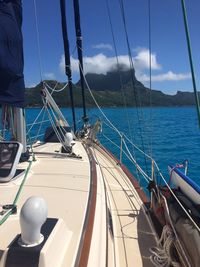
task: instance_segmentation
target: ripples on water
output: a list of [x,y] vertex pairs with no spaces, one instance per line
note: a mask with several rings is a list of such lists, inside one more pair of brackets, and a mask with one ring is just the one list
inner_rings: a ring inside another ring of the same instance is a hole
[[[169,178],[167,167],[169,164],[182,163],[186,158],[189,162],[188,175],[200,184],[199,165],[200,167],[200,131],[198,124],[195,107],[178,107],[176,108],[144,108],[138,111],[134,108],[130,108],[126,110],[122,108],[108,108],[104,109],[105,113],[112,122],[119,130],[123,132],[137,144],[140,148],[144,147],[146,152],[148,153],[152,151],[153,156],[157,162],[165,177]],[[109,128],[104,125],[103,127],[104,133],[120,146],[120,138]],[[114,146],[110,144],[102,137],[100,137],[107,147],[119,157],[119,151]],[[97,116],[102,117],[97,109],[91,109],[89,113],[93,117]],[[144,165],[144,159],[136,154],[136,156],[140,162]],[[126,163],[131,170],[134,169],[127,160]]]
[[[182,163],[185,159],[189,159],[189,164],[188,175],[200,184],[199,168],[200,140],[200,132],[198,125],[195,107],[182,107],[180,108],[151,108],[153,109],[145,108],[137,111],[135,108],[122,109],[124,108],[104,108],[103,110],[106,115],[119,130],[119,131],[123,132],[136,144],[141,148],[144,148],[146,152],[151,153],[151,151],[160,168],[167,179],[169,176],[167,170],[168,164]],[[103,133],[120,146],[120,138],[117,134],[103,123]],[[119,149],[107,141],[101,133],[100,138],[101,142],[119,158]],[[40,110],[35,108],[26,110],[27,122],[28,124],[32,122]],[[88,112],[92,121],[95,121],[99,116],[102,120],[102,114],[96,109],[90,109]],[[71,122],[71,111],[66,108],[62,110],[69,122]],[[145,162],[143,157],[136,153],[136,157],[145,169]],[[131,163],[123,158],[124,162],[133,173],[135,170]],[[82,109],[77,109],[77,118],[81,118]],[[33,129],[30,135],[35,135],[37,130]],[[79,121],[79,127],[81,124]],[[131,150],[133,154],[135,152]]]

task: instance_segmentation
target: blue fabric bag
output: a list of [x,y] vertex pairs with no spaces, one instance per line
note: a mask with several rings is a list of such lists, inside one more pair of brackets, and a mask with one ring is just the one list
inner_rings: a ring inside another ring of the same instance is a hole
[[24,107],[24,98],[25,90],[23,70],[24,65],[23,52],[23,41],[21,29],[22,23],[22,5],[21,0],[0,0],[0,104],[6,104],[17,107]]

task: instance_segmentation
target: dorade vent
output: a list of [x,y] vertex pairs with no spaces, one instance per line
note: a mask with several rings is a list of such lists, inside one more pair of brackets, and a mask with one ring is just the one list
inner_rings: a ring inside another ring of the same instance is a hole
[[41,243],[44,239],[44,236],[40,233],[42,225],[44,224],[47,218],[47,207],[45,202],[42,198],[34,196],[35,197],[30,197],[25,203],[22,208],[20,214],[21,237],[21,238],[18,243],[22,246],[36,246]]
[[17,166],[19,162],[21,155],[23,147],[21,143],[17,142],[0,142],[0,182],[9,182],[15,175],[17,171]]
[[41,229],[41,233],[44,237],[43,241],[39,244],[35,246],[21,246],[19,240],[21,240],[21,235],[17,235],[15,239],[11,243],[9,246],[5,262],[5,267],[32,267],[41,266],[46,267],[53,266],[57,267],[58,266],[64,266],[63,263],[66,264],[67,260],[67,251],[69,250],[72,239],[72,232],[68,230],[68,229],[65,223],[62,219],[54,218],[47,218]]
[[71,132],[67,132],[65,135],[64,143],[64,147],[62,147],[61,152],[64,153],[71,153],[73,152],[72,149],[73,144],[74,146],[73,140],[73,136]]
[[73,136],[71,132],[67,132],[65,135],[65,145],[69,147],[71,147],[72,146]]

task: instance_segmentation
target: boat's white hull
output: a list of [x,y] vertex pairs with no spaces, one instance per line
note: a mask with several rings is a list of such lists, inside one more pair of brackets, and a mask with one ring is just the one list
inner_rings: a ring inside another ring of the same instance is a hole
[[178,169],[171,166],[169,168],[171,178],[170,179],[171,184],[175,186],[176,188],[180,188],[183,193],[196,204],[199,205],[200,203],[200,187],[192,180],[184,174]]

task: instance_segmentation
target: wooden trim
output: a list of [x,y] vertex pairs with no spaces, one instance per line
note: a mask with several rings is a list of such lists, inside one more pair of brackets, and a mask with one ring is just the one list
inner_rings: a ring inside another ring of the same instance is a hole
[[[90,167],[91,179],[89,196],[85,221],[84,223],[83,230],[79,247],[77,258],[75,264],[75,266],[80,267],[87,267],[88,263],[89,256],[92,237],[94,222],[96,206],[97,188],[97,177],[96,162],[93,155],[91,148],[87,145],[83,144],[87,152],[90,163]],[[98,145],[101,149],[119,165],[124,173],[125,173],[136,190],[137,192],[144,204],[145,204],[150,201],[149,200],[136,179],[130,172],[123,163],[122,165],[119,160],[109,151],[104,147],[102,145]]]
[[79,247],[79,249],[76,261],[75,266],[80,267],[85,267],[88,265],[88,261],[89,257],[91,243],[93,230],[95,214],[96,207],[97,187],[97,178],[96,163],[91,150],[87,145],[84,145],[85,148],[89,158],[90,163],[90,167],[91,179],[89,196],[87,208],[86,216],[83,228],[83,230]]
[[109,156],[116,162],[116,164],[120,166],[123,171],[127,176],[134,187],[135,188],[143,203],[146,204],[149,202],[149,199],[140,186],[137,180],[127,168],[124,164],[120,163],[119,159],[118,159],[108,150],[102,145],[100,144],[97,145]]

